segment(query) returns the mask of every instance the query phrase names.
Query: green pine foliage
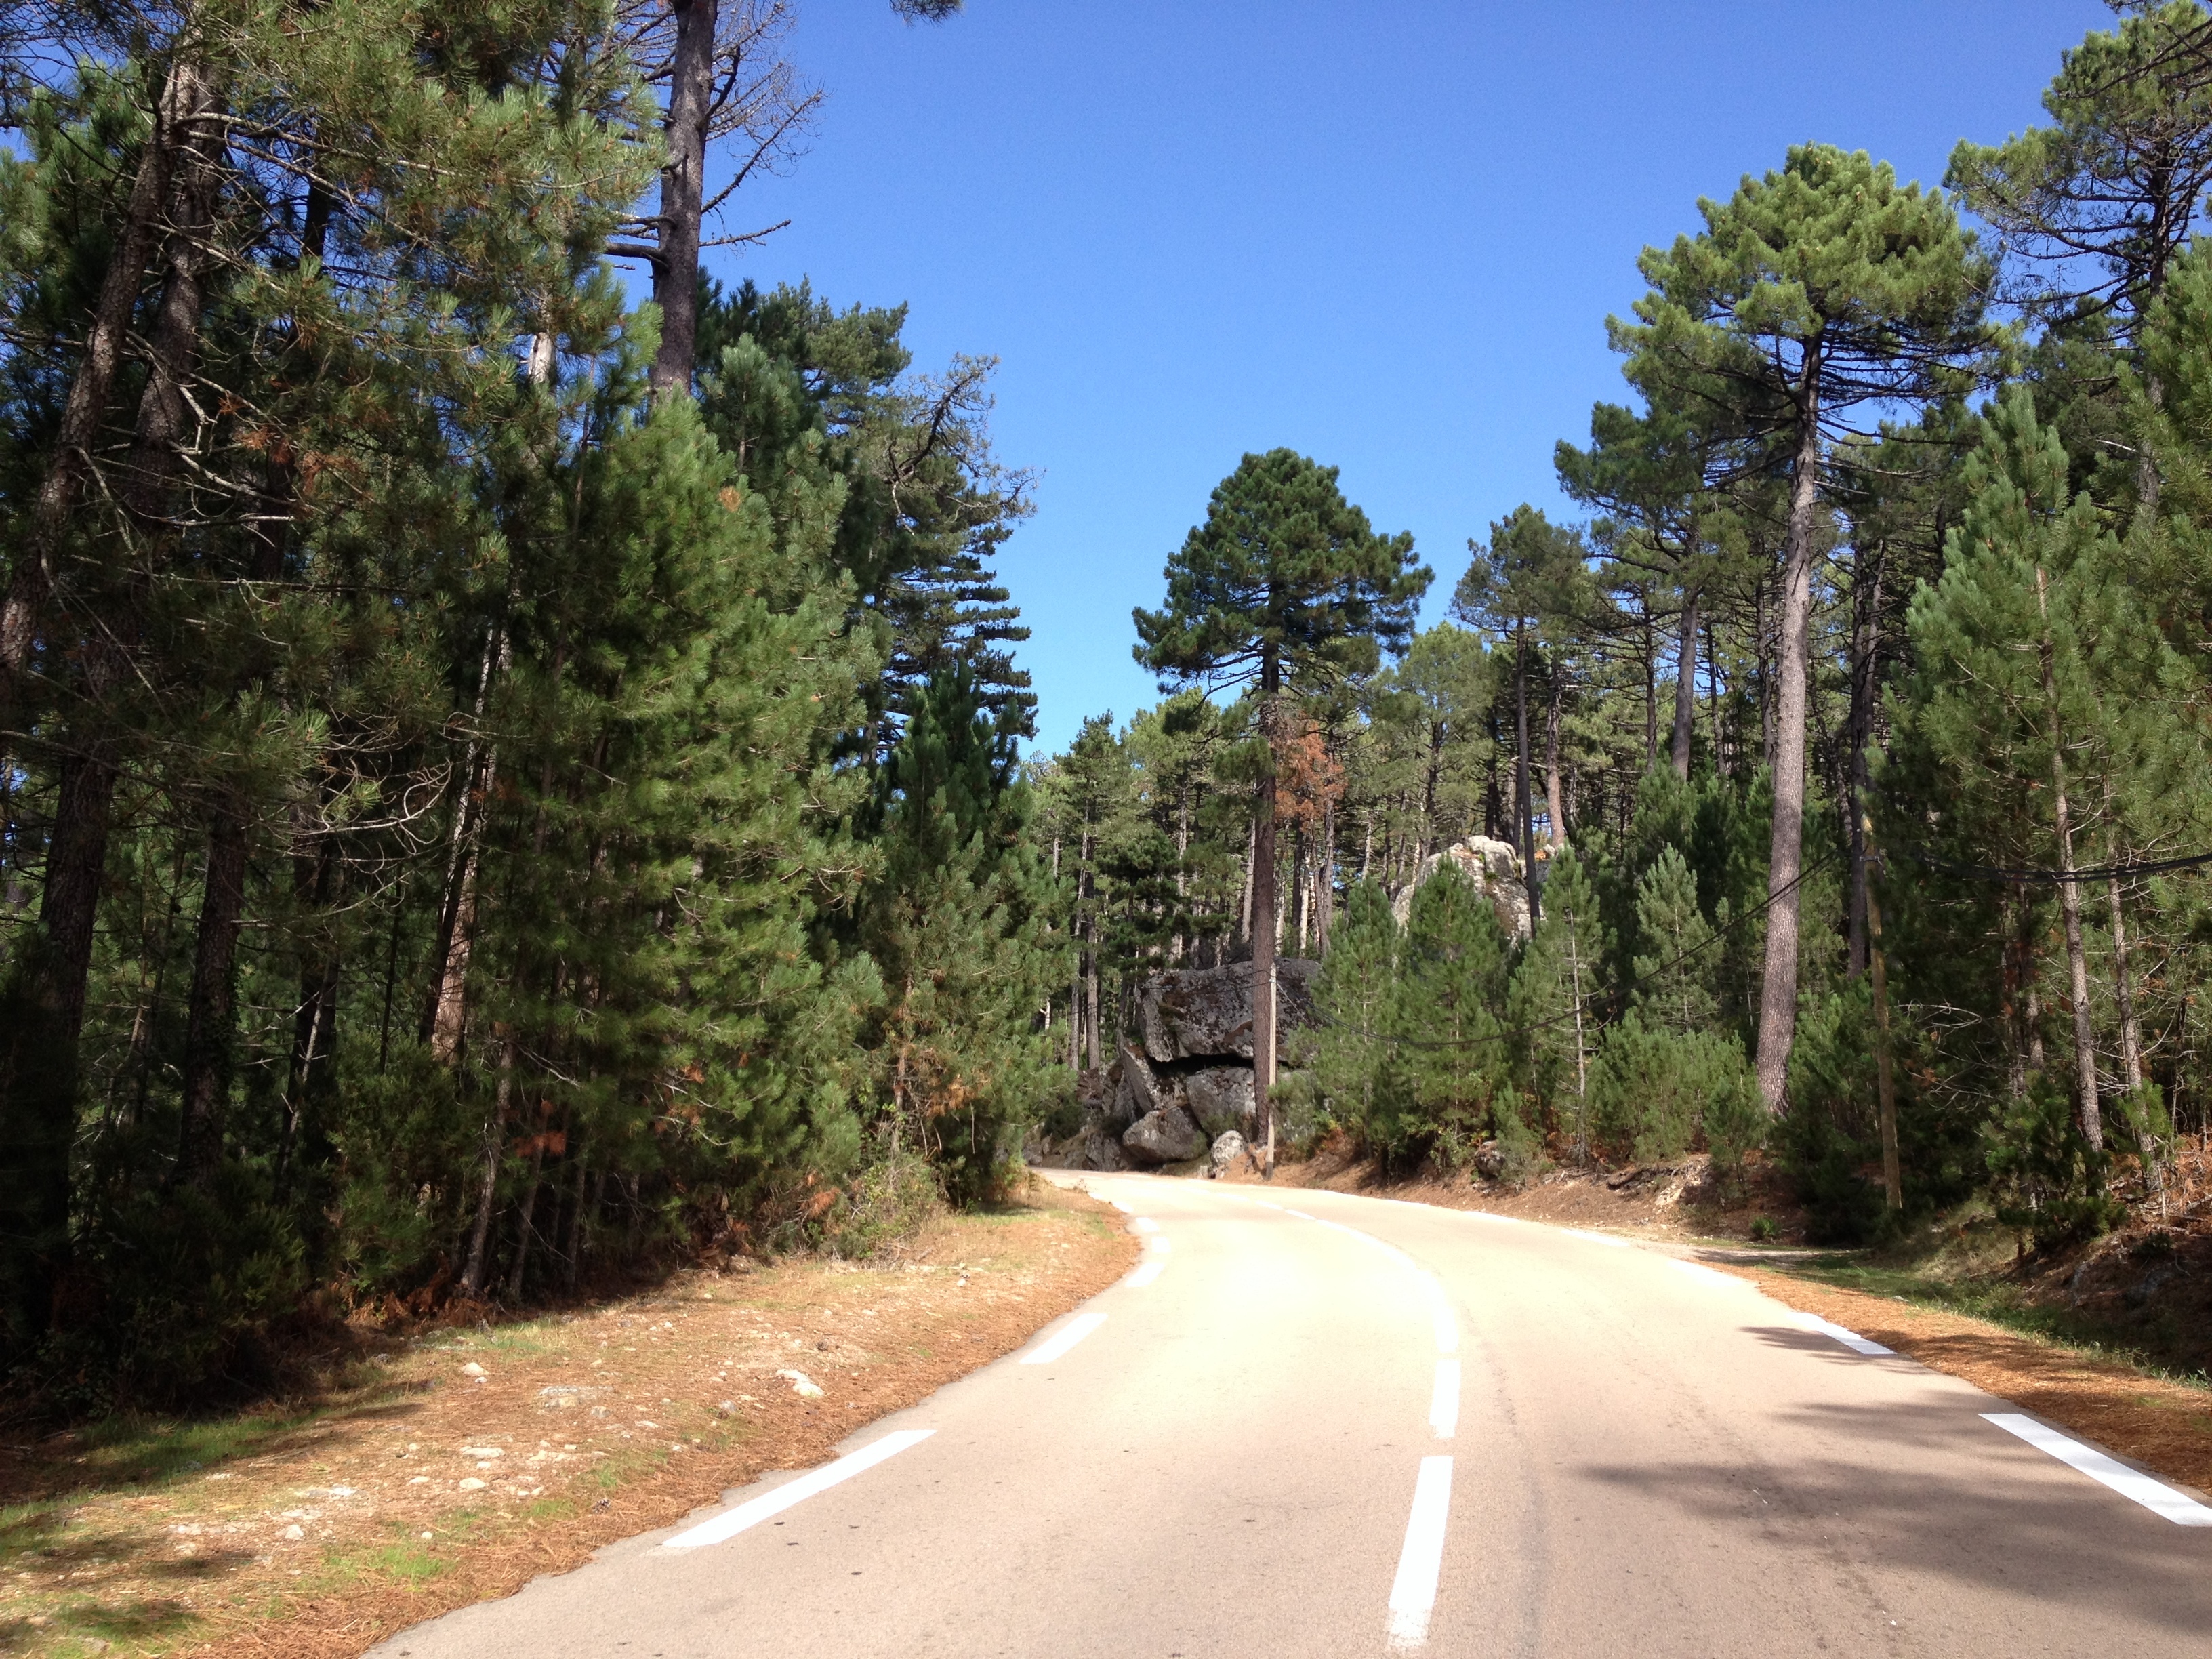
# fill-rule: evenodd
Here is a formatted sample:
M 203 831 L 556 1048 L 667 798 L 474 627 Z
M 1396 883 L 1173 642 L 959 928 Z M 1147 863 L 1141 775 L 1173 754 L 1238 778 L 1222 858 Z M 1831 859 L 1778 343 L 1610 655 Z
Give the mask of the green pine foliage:
M 1570 848 L 1552 861 L 1545 884 L 1543 914 L 1513 970 L 1506 1011 L 1527 1093 L 1547 1112 L 1571 1156 L 1586 1156 L 1591 1145 L 1591 1073 L 1601 1031 L 1612 1011 L 1607 941 L 1596 889 L 1577 854 Z
M 1455 866 L 1448 863 L 1415 893 L 1401 941 L 1389 1028 L 1400 1042 L 1396 1065 L 1403 1078 L 1403 1110 L 1384 1146 L 1389 1155 L 1401 1157 L 1414 1150 L 1438 1149 L 1451 1163 L 1463 1162 L 1464 1150 L 1490 1133 L 1495 1100 L 1509 1081 L 1510 1057 L 1503 1039 L 1509 956 L 1507 943 L 1490 902 Z
M 1700 909 L 1695 880 L 1680 848 L 1668 844 L 1644 872 L 1635 887 L 1638 952 L 1634 959 L 1633 1006 L 1654 1026 L 1685 1034 L 1711 1028 L 1716 1023 L 1719 1006 L 1713 984 L 1720 962 L 1713 948 L 1717 939 Z
M 1346 895 L 1345 914 L 1316 985 L 1316 1006 L 1322 1020 L 1313 1072 L 1334 1120 L 1372 1145 L 1389 1146 L 1395 1140 L 1406 1085 L 1398 1044 L 1393 1042 L 1394 987 L 1398 969 L 1399 932 L 1388 895 L 1373 882 L 1355 882 Z
M 1031 790 L 1018 774 L 1012 709 L 991 715 L 978 681 L 963 667 L 940 672 L 924 689 L 900 744 L 879 775 L 872 813 L 884 862 L 858 914 L 854 939 L 880 969 L 885 995 L 873 1023 L 874 1088 L 888 1110 L 887 1133 L 924 1146 L 952 1195 L 965 1201 L 998 1196 L 1012 1176 L 1024 1130 L 1039 1115 L 1049 1081 L 1046 1039 L 1034 1018 L 1067 968 L 1049 932 L 1057 889 L 1028 831 L 1035 808 Z

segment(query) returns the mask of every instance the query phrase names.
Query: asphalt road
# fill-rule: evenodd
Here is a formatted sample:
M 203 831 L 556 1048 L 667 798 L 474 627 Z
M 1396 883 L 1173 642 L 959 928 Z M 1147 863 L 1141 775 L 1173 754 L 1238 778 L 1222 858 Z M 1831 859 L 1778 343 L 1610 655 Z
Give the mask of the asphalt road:
M 1127 1176 L 1086 1176 L 1089 1188 L 1124 1206 L 1150 1237 L 1144 1266 L 1018 1352 L 854 1435 L 824 1471 L 774 1476 L 676 1528 L 612 1546 L 586 1567 L 408 1631 L 374 1650 L 379 1659 L 919 1656 L 1227 1659 L 1420 1652 L 1442 1656 L 1967 1656 L 2212 1655 L 2212 1510 L 2014 1415 L 2004 1401 L 1789 1311 L 1741 1281 L 1598 1236 L 1365 1198 Z

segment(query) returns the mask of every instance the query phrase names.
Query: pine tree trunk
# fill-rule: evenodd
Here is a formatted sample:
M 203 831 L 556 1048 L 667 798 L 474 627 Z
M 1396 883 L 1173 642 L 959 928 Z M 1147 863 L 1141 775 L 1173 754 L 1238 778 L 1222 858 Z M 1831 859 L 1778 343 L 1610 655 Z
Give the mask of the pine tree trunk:
M 1873 737 L 1881 587 L 1886 564 L 1878 548 L 1872 556 L 1873 570 L 1869 581 L 1854 583 L 1855 622 L 1850 668 L 1850 708 L 1847 724 L 1849 753 L 1843 757 L 1851 871 L 1847 923 L 1849 971 L 1855 976 L 1867 971 L 1869 960 L 1869 896 L 1865 799 L 1869 782 L 1865 754 Z
M 654 299 L 661 310 L 661 340 L 648 377 L 655 398 L 690 395 L 696 363 L 704 173 L 708 126 L 712 108 L 720 0 L 668 0 L 677 25 L 665 133 L 668 159 L 662 171 L 656 257 L 653 263 Z
M 2120 1054 L 2123 1087 L 2131 1093 L 2142 1085 L 2142 1044 L 2133 986 L 2130 957 L 2118 867 L 2126 861 L 2129 852 L 2127 839 L 2118 825 L 2111 781 L 2108 776 L 2105 787 L 2106 810 L 2116 821 L 2111 839 L 2108 861 L 2115 872 L 2107 877 L 2107 893 L 2114 957 L 2115 996 L 2120 1026 Z
M 2027 966 L 2029 945 L 2025 893 L 2015 888 L 2008 890 L 2000 908 L 2001 948 L 2000 1004 L 2004 1029 L 2007 1066 L 2007 1099 L 2016 1105 L 2026 1097 L 2028 1085 L 2027 998 L 2029 974 Z
M 1534 867 L 1533 835 L 1533 804 L 1529 773 L 1529 739 L 1527 704 L 1527 676 L 1525 630 L 1516 629 L 1515 648 L 1516 760 L 1516 847 L 1521 857 L 1533 917 L 1535 910 L 1537 890 Z
M 1712 731 L 1715 766 L 1717 773 L 1723 776 L 1730 775 L 1721 708 L 1721 683 L 1716 632 L 1709 620 L 1704 627 L 1708 677 L 1708 714 Z
M 203 1193 L 211 1191 L 219 1164 L 234 1035 L 236 955 L 243 919 L 245 876 L 252 842 L 246 801 L 234 785 L 218 785 L 210 804 L 207 856 L 182 1061 L 179 1175 Z M 247 579 L 258 588 L 282 577 L 288 538 L 285 527 L 294 507 L 291 481 L 282 468 L 272 467 L 260 496 L 261 514 L 251 532 L 255 550 Z M 289 1118 L 279 1157 L 280 1176 L 287 1168 Z M 257 671 L 246 678 L 249 685 L 263 678 Z
M 2053 805 L 2059 854 L 2061 910 L 2069 969 L 2075 1054 L 2075 1080 L 2079 1119 L 2084 1139 L 2094 1152 L 2102 1152 L 2103 1136 L 2095 1069 L 2094 1037 L 2078 884 L 2071 879 L 2075 866 L 2062 727 L 2055 677 L 2054 649 L 2048 627 L 2046 574 L 2039 565 L 2035 574 L 2039 617 L 2045 625 L 2039 643 L 2043 688 L 2051 727 Z
M 532 1161 L 520 1212 L 515 1258 L 507 1286 L 507 1302 L 519 1304 L 522 1296 L 533 1232 L 534 1215 L 541 1184 L 545 1138 L 541 1127 L 532 1151 Z
M 118 493 L 133 531 L 149 539 L 147 553 L 122 560 L 121 592 L 83 642 L 80 707 L 59 771 L 38 937 L 10 991 L 6 1050 L 0 1053 L 0 1291 L 13 1305 L 16 1328 L 33 1340 L 48 1327 L 53 1289 L 69 1258 L 70 1152 L 75 1128 L 80 1042 L 120 752 L 105 699 L 131 670 L 142 605 L 137 572 L 156 561 L 170 539 L 169 496 L 188 407 L 184 394 L 199 340 L 206 232 L 213 210 L 222 138 L 209 119 L 216 99 L 201 65 L 181 61 L 173 69 L 151 144 L 166 154 L 151 175 L 164 187 L 153 199 L 167 228 L 164 282 L 125 474 Z M 32 566 L 26 591 L 11 595 L 0 629 L 15 629 L 18 640 L 0 642 L 0 696 L 10 696 L 38 629 L 54 546 L 38 544 L 42 521 L 58 539 L 89 467 L 88 445 L 105 411 L 122 336 L 88 343 L 105 367 L 87 357 L 70 398 L 84 388 L 84 438 L 72 448 L 59 447 L 33 514 L 33 541 L 17 557 L 18 577 Z M 127 330 L 149 240 L 126 268 L 133 231 L 128 226 L 110 276 L 124 286 L 123 326 Z
M 516 1047 L 515 1036 L 511 1028 L 504 1033 L 493 1110 L 488 1115 L 483 1127 L 478 1200 L 461 1282 L 464 1293 L 471 1300 L 481 1297 L 485 1277 L 489 1231 L 495 1204 L 498 1176 L 503 1158 L 505 1123 L 510 1103 Z
M 55 828 L 47 852 L 38 932 L 17 966 L 17 979 L 5 1006 L 4 1048 L 0 1048 L 0 1292 L 12 1317 L 0 1321 L 0 1343 L 12 1334 L 32 1344 L 50 1327 L 54 1290 L 70 1260 L 70 1153 L 76 1129 L 79 1048 L 114 784 L 112 764 L 104 759 L 70 754 L 62 763 L 58 781 Z M 15 1356 L 0 1346 L 0 1364 Z
M 1253 906 L 1256 921 L 1249 984 L 1253 1012 L 1254 1079 L 1261 1136 L 1264 1143 L 1263 1170 L 1271 1179 L 1273 1168 L 1274 1109 L 1269 1093 L 1275 1080 L 1274 985 L 1277 920 L 1275 728 L 1280 686 L 1279 665 L 1271 652 L 1262 659 L 1261 687 L 1263 760 L 1256 790 L 1253 836 Z
M 1316 902 L 1317 951 L 1321 956 L 1327 956 L 1334 909 L 1334 895 L 1336 871 L 1336 833 L 1334 800 L 1324 805 L 1322 823 L 1322 848 L 1317 873 Z
M 146 272 L 171 210 L 172 179 L 185 151 L 205 143 L 201 124 L 213 100 L 203 64 L 182 55 L 172 63 L 156 107 L 52 444 L 52 459 L 33 505 L 28 531 L 15 560 L 8 593 L 0 604 L 0 756 L 3 756 L 21 718 L 23 685 L 54 578 L 53 562 L 69 519 L 82 496 L 95 437 L 106 412 Z
M 1774 697 L 1773 782 L 1766 944 L 1759 1022 L 1757 1065 L 1760 1091 L 1770 1112 L 1779 1113 L 1784 1105 L 1796 1012 L 1804 799 L 1811 583 L 1820 453 L 1818 401 L 1820 366 L 1817 351 L 1809 353 L 1800 388 L 1798 447 L 1794 463 L 1792 495 L 1778 628 L 1779 667 Z
M 1249 944 L 1253 937 L 1254 896 L 1256 868 L 1257 830 L 1256 807 L 1254 823 L 1248 833 L 1248 851 L 1241 893 L 1239 927 L 1242 939 Z
M 1686 781 L 1690 775 L 1695 702 L 1698 594 L 1695 587 L 1685 590 L 1677 640 L 1677 682 L 1672 737 L 1671 762 L 1677 776 Z
M 316 940 L 314 954 L 301 971 L 299 1003 L 295 1012 L 292 1051 L 286 1077 L 283 1122 L 275 1179 L 276 1194 L 280 1205 L 289 1197 L 292 1167 L 309 1134 L 308 1112 L 328 1088 L 332 1058 L 341 963 L 337 950 L 325 941 Z M 334 836 L 314 835 L 313 854 L 300 849 L 312 833 L 302 824 L 297 828 L 294 860 L 295 897 L 302 915 L 326 918 L 343 874 Z
M 2122 1081 L 2130 1097 L 2143 1086 L 2141 1040 L 2132 985 L 2132 974 L 2119 877 L 2116 874 L 2108 878 L 2107 886 L 2113 947 L 2115 992 L 2120 1025 Z M 2165 1186 L 2159 1146 L 2147 1122 L 2137 1129 L 2145 1185 L 2154 1194 L 2163 1194 Z M 2119 862 L 2118 849 L 2112 862 Z
M 1546 726 L 1546 785 L 1549 844 L 1555 853 L 1567 845 L 1565 807 L 1559 753 L 1562 692 L 1559 673 L 1555 664 L 1552 675 Z
M 182 1067 L 183 1077 L 178 1171 L 184 1182 L 204 1193 L 211 1193 L 220 1166 L 234 1013 L 236 950 L 250 844 L 243 820 L 234 810 L 220 810 L 210 833 Z
M 1647 772 L 1657 764 L 1657 749 L 1656 640 L 1647 604 L 1644 608 L 1640 624 L 1641 655 L 1644 689 L 1645 728 L 1645 749 L 1644 769 Z
M 475 731 L 464 753 L 461 791 L 456 804 L 447 875 L 433 958 L 429 994 L 421 1034 L 438 1063 L 449 1066 L 458 1063 L 465 1031 L 467 975 L 474 945 L 483 823 L 496 781 L 497 750 L 482 734 L 492 688 L 505 671 L 509 653 L 505 625 L 495 624 L 486 638 L 475 706 Z

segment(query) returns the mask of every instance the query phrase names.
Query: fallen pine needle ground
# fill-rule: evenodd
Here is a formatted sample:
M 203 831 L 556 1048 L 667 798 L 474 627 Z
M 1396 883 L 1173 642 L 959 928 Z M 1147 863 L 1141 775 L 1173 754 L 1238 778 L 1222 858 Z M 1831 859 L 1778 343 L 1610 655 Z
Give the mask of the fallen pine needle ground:
M 1825 1285 L 1787 1270 L 1747 1265 L 1739 1259 L 1708 1259 L 1708 1265 L 1749 1279 L 1776 1301 L 1830 1321 L 1947 1374 L 1957 1376 L 2057 1427 L 2072 1431 L 2158 1474 L 2205 1492 L 2212 1492 L 2212 1389 L 2149 1375 L 2136 1366 L 2094 1357 L 2063 1345 L 2020 1334 L 1985 1320 L 1873 1293 Z
M 375 1365 L 370 1380 L 301 1407 L 210 1421 L 118 1423 L 16 1449 L 0 1463 L 0 1654 L 62 1659 L 84 1655 L 351 1656 L 404 1626 L 579 1565 L 605 1543 L 667 1524 L 769 1471 L 821 1463 L 844 1437 L 1001 1355 L 1129 1270 L 1139 1246 L 1105 1205 L 1036 1182 L 1018 1204 L 936 1220 L 890 1266 L 799 1259 L 744 1272 L 685 1272 L 644 1296 L 495 1328 L 441 1332 Z

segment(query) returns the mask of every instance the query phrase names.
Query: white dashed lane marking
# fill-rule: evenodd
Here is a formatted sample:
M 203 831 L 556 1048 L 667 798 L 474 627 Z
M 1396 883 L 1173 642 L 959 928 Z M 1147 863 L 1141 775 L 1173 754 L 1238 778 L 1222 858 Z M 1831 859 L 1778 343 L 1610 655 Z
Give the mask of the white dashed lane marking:
M 1447 1455 L 1422 1459 L 1400 1560 L 1389 1596 L 1386 1630 L 1391 1650 L 1401 1652 L 1415 1650 L 1425 1644 L 1437 1592 L 1449 1509 L 1453 1459 Z
M 1019 1363 L 1030 1365 L 1049 1364 L 1058 1360 L 1105 1322 L 1106 1315 L 1088 1312 L 1072 1318 L 1057 1331 L 1022 1357 Z
M 1448 1440 L 1454 1437 L 1458 1419 L 1462 1376 L 1460 1361 L 1452 1358 L 1437 1361 L 1429 1423 L 1437 1440 Z
M 765 1494 L 702 1522 L 665 1541 L 664 1549 L 691 1549 L 723 1541 L 881 1462 L 932 1436 L 933 1429 L 895 1431 L 862 1449 L 806 1474 Z

